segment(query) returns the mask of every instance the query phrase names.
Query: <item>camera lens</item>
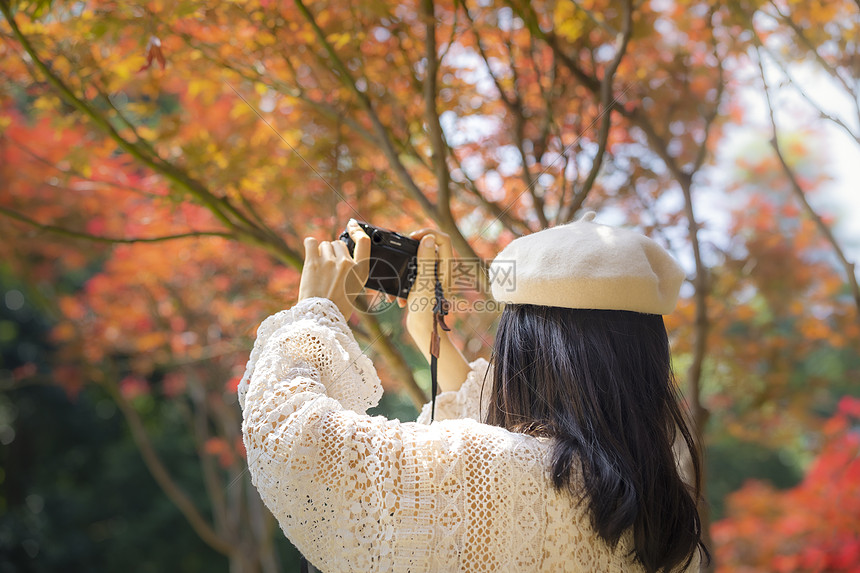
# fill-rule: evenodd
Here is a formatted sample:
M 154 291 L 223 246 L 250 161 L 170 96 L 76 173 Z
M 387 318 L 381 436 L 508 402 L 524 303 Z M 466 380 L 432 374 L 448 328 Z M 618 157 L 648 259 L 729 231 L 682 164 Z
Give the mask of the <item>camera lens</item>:
M 377 230 L 372 233 L 371 238 L 372 242 L 376 244 L 380 244 L 383 240 L 382 233 Z

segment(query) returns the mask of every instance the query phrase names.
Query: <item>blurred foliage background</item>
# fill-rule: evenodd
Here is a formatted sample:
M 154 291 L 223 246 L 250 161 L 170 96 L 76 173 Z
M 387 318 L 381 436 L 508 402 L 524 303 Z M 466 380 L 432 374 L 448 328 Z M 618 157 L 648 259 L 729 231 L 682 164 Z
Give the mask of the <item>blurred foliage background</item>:
M 860 158 L 860 5 L 854 0 L 738 0 L 717 3 L 692 0 L 496 0 L 166 2 L 0 0 L 0 506 L 0 571 L 297 571 L 298 556 L 262 505 L 245 472 L 236 389 L 260 320 L 296 301 L 302 237 L 335 238 L 351 216 L 404 232 L 431 224 L 451 234 L 458 255 L 482 266 L 514 237 L 597 211 L 598 220 L 638 228 L 673 251 L 689 272 L 678 310 L 668 318 L 676 373 L 704 446 L 707 467 L 704 514 L 718 571 L 858 571 L 860 566 L 860 301 L 849 211 L 835 193 L 856 194 L 856 182 L 844 180 L 844 157 Z M 370 301 L 351 321 L 359 339 L 373 357 L 388 392 L 375 412 L 409 421 L 428 397 L 428 367 L 404 333 L 401 311 Z M 466 357 L 489 356 L 495 314 L 466 311 L 452 318 Z M 456 292 L 471 304 L 488 298 L 485 288 Z

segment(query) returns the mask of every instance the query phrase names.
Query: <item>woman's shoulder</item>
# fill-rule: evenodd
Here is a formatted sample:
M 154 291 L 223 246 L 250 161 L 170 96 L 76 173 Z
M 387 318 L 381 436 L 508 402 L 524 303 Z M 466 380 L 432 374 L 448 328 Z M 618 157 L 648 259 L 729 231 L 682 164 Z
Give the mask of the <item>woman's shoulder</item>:
M 472 418 L 463 418 L 459 419 L 448 419 L 434 422 L 428 425 L 416 422 L 408 423 L 459 446 L 479 447 L 486 450 L 489 455 L 501 455 L 515 451 L 527 451 L 545 454 L 551 445 L 551 439 L 511 431 L 501 427 L 487 424 Z

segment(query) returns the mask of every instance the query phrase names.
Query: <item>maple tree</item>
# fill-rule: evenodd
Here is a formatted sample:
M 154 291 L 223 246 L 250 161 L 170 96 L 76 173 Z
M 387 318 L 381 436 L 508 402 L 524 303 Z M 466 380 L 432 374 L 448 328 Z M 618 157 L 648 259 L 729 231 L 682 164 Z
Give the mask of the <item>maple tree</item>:
M 788 490 L 778 491 L 766 483 L 751 480 L 729 498 L 729 516 L 713 525 L 719 563 L 727 570 L 743 566 L 745 571 L 811 571 L 856 572 L 860 566 L 860 539 L 857 528 L 856 517 L 860 511 L 860 498 L 856 486 L 860 477 L 860 434 L 849 429 L 860 421 L 860 400 L 846 397 L 839 404 L 837 412 L 823 427 L 820 450 L 801 484 Z
M 433 224 L 450 234 L 460 257 L 483 265 L 512 237 L 568 221 L 584 209 L 614 210 L 677 253 L 691 272 L 679 310 L 668 319 L 676 362 L 695 426 L 713 436 L 714 417 L 727 432 L 780 447 L 821 425 L 808 397 L 826 406 L 835 402 L 834 378 L 798 369 L 827 348 L 845 349 L 852 361 L 860 344 L 860 302 L 853 266 L 829 230 L 830 222 L 805 201 L 823 175 L 801 161 L 814 150 L 779 136 L 773 155 L 755 164 L 740 163 L 729 195 L 739 197 L 728 231 L 734 239 L 728 249 L 707 238 L 698 197 L 714 183 L 714 152 L 727 125 L 744 121 L 739 91 L 761 80 L 746 73 L 761 57 L 778 57 L 784 71 L 809 54 L 828 73 L 844 79 L 856 54 L 857 5 L 846 0 L 815 3 L 747 1 L 726 6 L 694 1 L 402 2 L 307 3 L 303 2 L 1 2 L 0 114 L 2 257 L 15 275 L 42 285 L 58 322 L 52 332 L 58 347 L 52 378 L 72 392 L 91 382 L 103 386 L 117 402 L 151 473 L 202 539 L 243 571 L 278 569 L 271 539 L 275 527 L 244 476 L 235 389 L 258 321 L 291 303 L 297 291 L 302 237 L 333 238 L 352 216 L 402 231 Z M 144 398 L 151 392 L 183 403 L 213 511 L 209 518 L 178 486 L 146 432 Z M 375 357 L 387 388 L 404 390 L 417 406 L 427 399 L 417 364 L 389 334 L 401 332 L 391 313 L 364 312 L 353 325 L 361 341 Z M 493 313 L 457 315 L 460 341 L 470 355 L 488 352 Z M 73 274 L 85 283 L 75 292 L 51 292 L 52 281 Z M 461 296 L 486 297 L 481 289 Z M 852 84 L 840 83 L 857 100 Z

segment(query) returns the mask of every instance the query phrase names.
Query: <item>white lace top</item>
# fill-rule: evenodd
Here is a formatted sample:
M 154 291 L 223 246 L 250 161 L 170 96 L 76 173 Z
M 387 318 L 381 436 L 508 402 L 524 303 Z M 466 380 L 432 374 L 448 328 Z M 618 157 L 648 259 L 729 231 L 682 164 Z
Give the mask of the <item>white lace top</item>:
M 439 394 L 436 405 L 436 422 L 429 424 L 429 404 L 414 424 L 365 415 L 383 393 L 372 361 L 362 353 L 339 309 L 328 299 L 312 297 L 263 321 L 238 391 L 251 480 L 286 535 L 313 565 L 325 572 L 547 572 L 642 571 L 630 560 L 631 536 L 626 534 L 613 551 L 592 530 L 586 508 L 552 487 L 548 471 L 550 442 L 478 422 L 481 387 L 489 365 L 482 358 L 471 363 L 471 372 L 459 391 Z

